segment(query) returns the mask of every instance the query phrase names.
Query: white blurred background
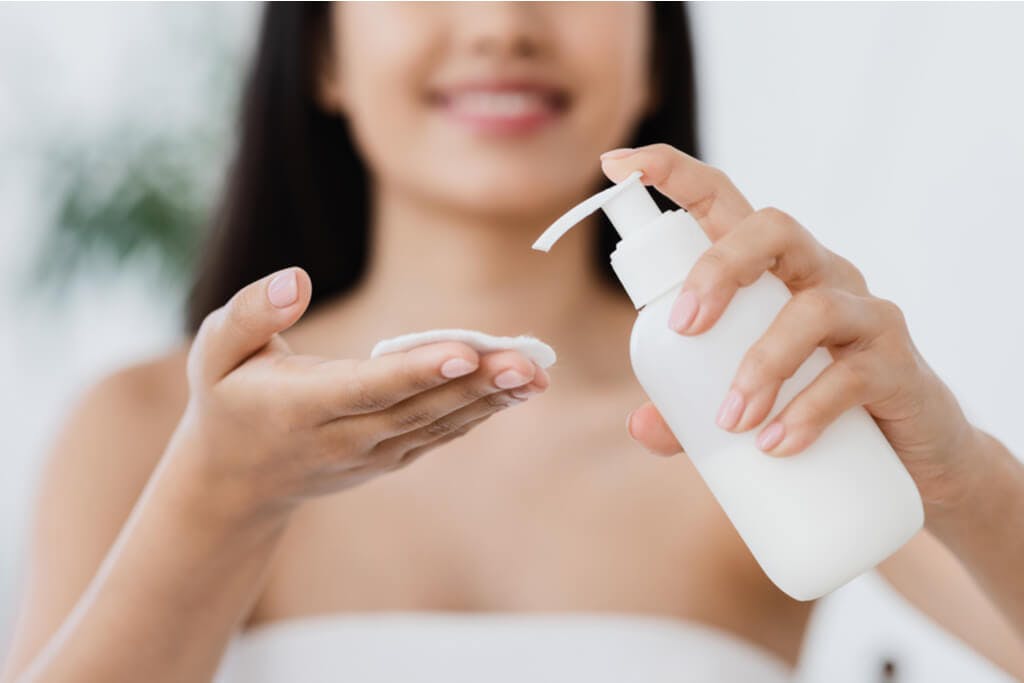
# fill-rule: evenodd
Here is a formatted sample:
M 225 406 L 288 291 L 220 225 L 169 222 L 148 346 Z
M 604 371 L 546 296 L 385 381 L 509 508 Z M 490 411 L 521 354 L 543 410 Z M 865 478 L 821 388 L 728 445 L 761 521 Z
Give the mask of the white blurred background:
M 862 267 L 874 292 L 902 305 L 921 352 L 954 389 L 971 418 L 1024 455 L 1019 387 L 1024 386 L 1024 309 L 1020 276 L 1024 234 L 1019 200 L 1024 190 L 1024 5 L 957 4 L 708 4 L 691 7 L 697 44 L 704 157 L 725 169 L 757 205 L 776 205 L 795 215 L 827 245 Z M 161 252 L 134 245 L 129 234 L 114 255 L 98 246 L 85 216 L 128 216 L 148 225 L 158 216 L 207 205 L 217 186 L 230 139 L 232 108 L 259 11 L 251 5 L 8 5 L 0 6 L 0 436 L 5 472 L 0 479 L 0 650 L 7 641 L 24 568 L 25 522 L 40 461 L 70 401 L 90 383 L 119 366 L 159 353 L 180 338 L 183 254 L 173 248 Z M 1006 681 L 1001 674 L 913 610 L 871 574 L 822 601 L 808 639 L 801 673 L 805 681 L 875 681 L 882 656 L 898 661 L 901 681 Z M 65 245 L 59 259 L 51 255 L 54 238 Z

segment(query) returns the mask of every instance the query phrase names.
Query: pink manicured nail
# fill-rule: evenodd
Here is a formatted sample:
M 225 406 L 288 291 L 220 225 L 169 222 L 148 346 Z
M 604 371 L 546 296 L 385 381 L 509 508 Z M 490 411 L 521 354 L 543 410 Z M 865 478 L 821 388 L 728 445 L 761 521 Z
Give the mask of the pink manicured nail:
M 298 289 L 295 271 L 290 269 L 275 276 L 271 281 L 267 289 L 267 296 L 272 305 L 279 308 L 283 308 L 295 303 L 298 297 Z
M 465 359 L 461 358 L 451 358 L 443 363 L 441 367 L 441 374 L 445 377 L 451 379 L 463 376 L 471 373 L 476 369 L 476 365 Z
M 633 148 L 619 148 L 611 150 L 605 152 L 600 155 L 600 159 L 603 160 L 617 159 L 632 155 L 636 150 Z
M 510 369 L 503 372 L 496 377 L 494 381 L 497 387 L 503 389 L 508 389 L 520 386 L 527 382 L 530 379 L 518 371 Z
M 769 451 L 777 446 L 781 441 L 785 433 L 783 425 L 776 421 L 763 430 L 757 438 L 757 446 L 763 451 Z
M 540 392 L 530 389 L 520 389 L 518 390 L 514 390 L 509 392 L 510 395 L 515 398 L 521 400 L 526 400 Z
M 744 406 L 744 399 L 741 393 L 737 389 L 732 389 L 728 393 L 721 406 L 716 419 L 716 423 L 723 429 L 729 430 L 736 426 L 742 414 Z
M 634 411 L 632 411 L 627 415 L 626 422 L 626 429 L 631 439 L 636 440 L 636 438 L 633 433 L 631 428 L 632 418 L 633 420 Z
M 696 294 L 692 291 L 688 291 L 683 292 L 674 303 L 669 318 L 669 327 L 675 331 L 681 333 L 685 332 L 693 322 L 696 316 L 698 310 L 699 304 Z

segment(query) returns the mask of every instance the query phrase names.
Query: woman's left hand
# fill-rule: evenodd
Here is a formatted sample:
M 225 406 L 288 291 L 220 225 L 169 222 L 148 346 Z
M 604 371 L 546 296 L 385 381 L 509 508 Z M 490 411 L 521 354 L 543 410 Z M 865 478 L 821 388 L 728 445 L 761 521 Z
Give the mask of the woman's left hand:
M 689 211 L 714 243 L 690 271 L 671 312 L 670 326 L 682 335 L 698 335 L 714 325 L 739 287 L 752 284 L 767 270 L 783 280 L 794 295 L 763 335 L 744 355 L 730 387 L 721 387 L 725 397 L 718 415 L 718 426 L 737 433 L 760 427 L 757 443 L 767 453 L 780 457 L 797 453 L 813 442 L 832 421 L 852 407 L 862 405 L 869 411 L 912 475 L 926 503 L 944 506 L 954 503 L 964 486 L 961 463 L 968 457 L 976 431 L 964 416 L 954 396 L 923 359 L 912 342 L 901 310 L 894 303 L 871 295 L 860 272 L 849 262 L 823 246 L 793 218 L 776 208 L 755 210 L 725 174 L 667 145 L 657 144 L 630 150 L 615 150 L 602 156 L 603 171 L 615 182 L 640 169 L 644 180 Z M 629 421 L 630 434 L 652 451 L 663 454 L 679 453 L 681 447 L 654 406 L 648 403 L 635 410 Z M 765 425 L 780 387 L 820 345 L 831 352 L 834 362 Z

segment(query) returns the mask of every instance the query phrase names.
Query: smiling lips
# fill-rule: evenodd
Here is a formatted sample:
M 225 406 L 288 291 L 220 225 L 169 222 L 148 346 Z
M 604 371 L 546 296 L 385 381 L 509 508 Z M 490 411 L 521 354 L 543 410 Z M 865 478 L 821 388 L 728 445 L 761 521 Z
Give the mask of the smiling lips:
M 535 132 L 563 115 L 568 107 L 568 96 L 564 91 L 535 84 L 521 83 L 475 83 L 437 91 L 430 95 L 431 104 L 441 109 L 452 121 L 477 131 L 494 134 L 522 134 Z

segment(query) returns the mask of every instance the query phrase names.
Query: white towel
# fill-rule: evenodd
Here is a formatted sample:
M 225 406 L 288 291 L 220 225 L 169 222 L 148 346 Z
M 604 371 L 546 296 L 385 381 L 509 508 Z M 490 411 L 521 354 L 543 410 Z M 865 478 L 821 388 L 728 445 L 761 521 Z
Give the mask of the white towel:
M 370 356 L 372 358 L 389 353 L 407 350 L 419 346 L 436 342 L 455 341 L 464 343 L 482 353 L 504 350 L 513 350 L 518 351 L 541 367 L 546 369 L 556 362 L 556 354 L 551 346 L 532 336 L 524 335 L 513 337 L 505 337 L 490 335 L 479 331 L 460 329 L 438 329 L 402 335 L 378 342 L 372 349 Z

